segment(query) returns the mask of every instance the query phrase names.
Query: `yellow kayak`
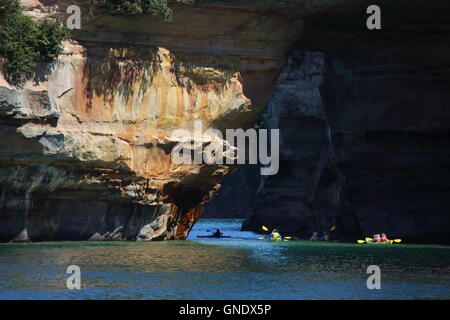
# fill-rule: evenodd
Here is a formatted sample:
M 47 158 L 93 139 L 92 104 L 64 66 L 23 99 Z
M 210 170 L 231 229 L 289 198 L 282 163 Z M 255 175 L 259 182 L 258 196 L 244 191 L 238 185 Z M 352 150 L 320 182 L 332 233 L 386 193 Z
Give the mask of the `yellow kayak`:
M 371 244 L 379 244 L 384 245 L 389 244 L 393 244 L 394 242 L 393 240 L 389 240 L 384 242 L 368 241 L 364 243 Z

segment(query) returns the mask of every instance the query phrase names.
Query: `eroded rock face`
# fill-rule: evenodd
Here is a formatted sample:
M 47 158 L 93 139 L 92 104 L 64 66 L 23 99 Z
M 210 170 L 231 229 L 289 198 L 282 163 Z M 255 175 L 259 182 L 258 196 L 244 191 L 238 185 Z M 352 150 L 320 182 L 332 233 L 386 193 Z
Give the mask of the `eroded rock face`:
M 277 84 L 268 106 L 269 128 L 280 128 L 280 170 L 277 175 L 264 178 L 252 206 L 254 211 L 242 228 L 249 230 L 260 231 L 262 225 L 279 228 L 285 233 L 305 236 L 323 224 L 328 225 L 333 223 L 333 216 L 329 214 L 317 217 L 315 213 L 317 209 L 316 193 L 320 190 L 324 191 L 323 181 L 325 176 L 335 169 L 330 165 L 333 158 L 333 150 L 329 128 L 326 117 L 320 89 L 326 72 L 326 56 L 322 53 L 301 51 L 297 50 L 291 54 L 278 79 Z M 340 185 L 332 185 L 328 186 L 329 199 L 324 204 L 328 208 L 339 204 Z
M 174 57 L 163 48 L 140 50 L 97 48 L 102 54 L 95 56 L 84 52 L 80 45 L 67 45 L 65 54 L 59 57 L 52 70 L 46 83 L 37 87 L 29 86 L 20 91 L 4 86 L 1 90 L 4 114 L 2 118 L 2 157 L 3 173 L 1 177 L 3 197 L 4 240 L 10 239 L 19 228 L 23 238 L 39 239 L 116 238 L 183 238 L 201 210 L 202 202 L 206 201 L 228 169 L 224 166 L 174 165 L 169 153 L 177 142 L 172 136 L 173 130 L 180 128 L 191 130 L 193 120 L 201 120 L 206 123 L 228 116 L 232 113 L 240 114 L 250 107 L 250 101 L 244 95 L 236 72 L 200 67 L 189 69 L 174 64 Z M 178 219 L 186 215 L 190 217 L 177 229 Z M 169 217 L 176 220 L 175 226 L 168 231 Z
M 64 52 L 53 64 L 40 66 L 35 78 L 20 89 L 11 87 L 0 78 L 0 190 L 0 241 L 83 240 L 147 240 L 184 239 L 201 214 L 204 205 L 217 190 L 230 167 L 222 165 L 175 165 L 171 158 L 171 150 L 179 141 L 172 134 L 175 129 L 193 130 L 194 120 L 202 121 L 204 131 L 209 129 L 246 128 L 252 125 L 264 106 L 287 49 L 297 36 L 295 32 L 301 21 L 285 10 L 278 14 L 265 15 L 271 4 L 265 4 L 254 12 L 236 5 L 220 3 L 189 7 L 181 6 L 175 9 L 173 25 L 148 17 L 111 17 L 92 11 L 83 12 L 82 29 L 74 34 L 74 40 L 64 44 Z M 70 1 L 24 1 L 29 15 L 39 20 L 49 14 L 62 17 Z
M 308 238 L 315 232 L 327 231 L 335 225 L 334 237 L 341 240 L 351 240 L 381 232 L 413 242 L 449 242 L 450 217 L 448 213 L 450 204 L 447 198 L 450 156 L 449 149 L 449 112 L 446 104 L 450 97 L 447 88 L 449 83 L 448 74 L 437 76 L 425 66 L 412 64 L 406 57 L 402 60 L 370 57 L 371 64 L 367 66 L 367 60 L 354 57 L 331 57 L 322 53 L 296 50 L 292 53 L 279 78 L 268 108 L 270 125 L 281 130 L 281 158 L 279 175 L 262 179 L 262 185 L 251 205 L 251 215 L 244 224 L 244 230 L 261 231 L 261 225 L 279 228 L 282 232 Z
M 357 222 L 363 234 L 370 234 L 381 232 L 407 238 L 411 241 L 426 242 L 449 242 L 450 218 L 448 212 L 450 205 L 447 195 L 450 185 L 448 181 L 450 157 L 449 148 L 450 113 L 446 106 L 450 98 L 448 88 L 450 79 L 447 71 L 437 76 L 435 72 L 430 71 L 427 65 L 415 65 L 406 59 L 399 61 L 395 59 L 374 59 L 369 67 L 362 61 L 353 57 L 352 61 L 342 59 L 331 64 L 330 76 L 337 76 L 340 81 L 331 81 L 323 85 L 322 90 L 328 122 L 330 126 L 337 165 L 345 178 L 345 202 L 342 202 L 342 209 L 351 214 Z M 415 70 L 413 74 L 409 73 L 413 66 Z

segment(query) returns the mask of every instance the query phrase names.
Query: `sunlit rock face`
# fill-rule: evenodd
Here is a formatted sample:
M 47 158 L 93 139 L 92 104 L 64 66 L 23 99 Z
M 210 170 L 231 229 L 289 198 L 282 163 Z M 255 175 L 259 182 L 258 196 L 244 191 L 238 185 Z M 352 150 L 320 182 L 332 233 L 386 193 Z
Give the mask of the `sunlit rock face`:
M 1 159 L 3 167 L 2 181 L 4 218 L 8 219 L 2 225 L 8 241 L 20 229 L 21 238 L 26 231 L 31 239 L 114 238 L 183 238 L 192 223 L 199 215 L 203 203 L 229 169 L 223 166 L 173 165 L 170 152 L 176 143 L 172 136 L 173 129 L 184 128 L 190 130 L 195 119 L 208 124 L 232 113 L 241 114 L 252 105 L 243 93 L 237 72 L 202 67 L 188 68 L 175 64 L 175 57 L 163 48 L 137 50 L 102 48 L 96 56 L 85 52 L 85 47 L 67 44 L 65 55 L 60 56 L 48 76 L 48 81 L 38 87 L 30 85 L 19 91 L 3 86 L 0 93 L 3 102 Z M 167 224 L 187 216 L 188 221 L 167 231 Z M 17 221 L 22 215 L 23 225 L 19 226 Z
M 73 40 L 64 43 L 64 51 L 53 64 L 40 66 L 34 79 L 20 89 L 11 87 L 0 78 L 0 241 L 87 240 L 151 240 L 184 239 L 201 214 L 204 205 L 214 194 L 230 168 L 224 165 L 174 164 L 170 153 L 178 141 L 171 135 L 176 128 L 192 131 L 195 120 L 202 121 L 203 129 L 247 128 L 253 125 L 266 102 L 277 74 L 283 63 L 285 52 L 296 37 L 300 20 L 287 13 L 264 15 L 270 7 L 265 5 L 254 12 L 236 5 L 220 3 L 189 7 L 175 7 L 174 24 L 167 24 L 153 17 L 109 17 L 93 11 L 83 12 L 82 29 L 74 33 Z M 70 1 L 24 1 L 29 15 L 38 20 L 48 14 L 62 17 Z

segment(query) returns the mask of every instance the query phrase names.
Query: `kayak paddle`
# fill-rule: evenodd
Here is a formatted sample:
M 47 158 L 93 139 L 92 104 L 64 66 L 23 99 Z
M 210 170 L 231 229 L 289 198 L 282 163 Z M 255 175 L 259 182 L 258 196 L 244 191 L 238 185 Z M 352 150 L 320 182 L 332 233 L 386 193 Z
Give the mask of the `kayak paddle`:
M 373 241 L 373 239 L 369 237 L 366 237 L 365 240 L 366 242 Z
M 334 231 L 336 228 L 337 227 L 333 226 L 330 228 L 330 231 Z
M 399 243 L 403 240 L 401 239 L 394 239 L 393 241 L 397 243 Z
M 267 231 L 269 231 L 267 227 L 263 226 L 262 225 L 262 230 Z
M 366 242 L 367 241 L 361 240 L 357 240 L 357 242 L 361 244 Z

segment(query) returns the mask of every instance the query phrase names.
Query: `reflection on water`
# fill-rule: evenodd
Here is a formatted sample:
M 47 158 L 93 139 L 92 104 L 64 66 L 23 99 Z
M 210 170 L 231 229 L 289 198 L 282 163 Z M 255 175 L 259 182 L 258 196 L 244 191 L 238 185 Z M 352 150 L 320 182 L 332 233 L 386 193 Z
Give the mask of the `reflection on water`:
M 12 244 L 0 244 L 0 299 L 103 299 L 107 298 L 124 299 L 381 299 L 450 298 L 450 249 L 443 246 L 420 246 L 414 245 L 374 246 L 333 243 L 287 242 L 274 242 L 258 240 L 259 236 L 252 233 L 239 231 L 241 220 L 203 220 L 196 225 L 187 241 L 175 241 L 146 243 L 126 242 L 108 242 Z M 66 287 L 66 267 L 73 264 L 80 266 L 82 273 L 82 290 L 69 291 Z M 366 286 L 366 267 L 372 264 L 380 265 L 382 273 L 382 290 L 368 290 Z M 209 233 L 205 230 L 214 231 L 218 227 L 232 239 L 198 239 L 196 235 Z

